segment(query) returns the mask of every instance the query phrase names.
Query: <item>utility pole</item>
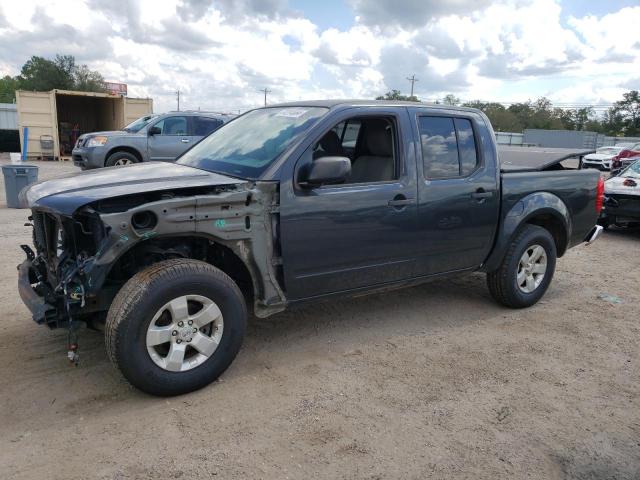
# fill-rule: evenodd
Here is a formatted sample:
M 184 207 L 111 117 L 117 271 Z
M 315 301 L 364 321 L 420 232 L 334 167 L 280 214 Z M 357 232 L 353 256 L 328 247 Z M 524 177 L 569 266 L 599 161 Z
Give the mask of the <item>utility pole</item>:
M 174 93 L 176 93 L 177 103 L 177 111 L 180 111 L 180 90 L 178 90 Z
M 268 88 L 265 88 L 258 91 L 265 93 L 264 94 L 264 106 L 267 106 L 267 94 L 272 92 L 273 91 L 266 89 Z
M 410 96 L 413 97 L 414 95 L 414 83 L 420 80 L 416 78 L 414 73 L 411 77 L 407 77 L 407 81 L 408 79 L 411 83 L 411 92 Z

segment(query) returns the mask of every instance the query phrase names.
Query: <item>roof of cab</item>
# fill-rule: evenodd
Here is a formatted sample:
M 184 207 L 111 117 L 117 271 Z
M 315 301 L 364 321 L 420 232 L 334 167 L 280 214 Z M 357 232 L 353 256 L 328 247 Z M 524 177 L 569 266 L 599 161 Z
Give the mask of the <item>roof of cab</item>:
M 420 102 L 385 100 L 367 100 L 335 99 L 333 100 L 311 100 L 281 103 L 269 105 L 262 108 L 281 107 L 320 107 L 329 108 L 344 107 L 375 106 L 386 107 L 401 106 L 422 107 L 432 109 L 468 111 L 478 112 L 473 108 Z

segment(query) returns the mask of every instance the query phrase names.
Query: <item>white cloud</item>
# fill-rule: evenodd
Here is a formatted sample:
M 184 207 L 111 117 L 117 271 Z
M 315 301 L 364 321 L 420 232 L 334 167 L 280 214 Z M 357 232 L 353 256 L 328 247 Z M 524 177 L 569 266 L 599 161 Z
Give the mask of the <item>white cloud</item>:
M 346 30 L 335 27 L 323 29 L 289 7 L 286 0 L 224 0 L 213 3 L 208 0 L 48 0 L 23 0 L 19 2 L 4 2 L 0 8 L 0 74 L 16 74 L 30 55 L 52 56 L 56 53 L 75 55 L 78 61 L 102 72 L 107 80 L 127 82 L 131 95 L 153 96 L 157 111 L 175 108 L 175 90 L 180 88 L 184 107 L 236 111 L 260 105 L 262 98 L 257 89 L 268 87 L 273 101 L 329 97 L 372 98 L 394 88 L 408 93 L 407 75 L 417 74 L 416 95 L 430 99 L 452 92 L 465 99 L 514 100 L 547 95 L 556 101 L 613 102 L 640 80 L 640 41 L 633 33 L 640 22 L 640 6 L 626 8 L 601 16 L 565 17 L 560 0 L 505 0 L 476 2 L 471 12 L 463 0 L 424 1 L 352 0 L 354 25 Z M 351 15 L 347 10 L 331 14 Z

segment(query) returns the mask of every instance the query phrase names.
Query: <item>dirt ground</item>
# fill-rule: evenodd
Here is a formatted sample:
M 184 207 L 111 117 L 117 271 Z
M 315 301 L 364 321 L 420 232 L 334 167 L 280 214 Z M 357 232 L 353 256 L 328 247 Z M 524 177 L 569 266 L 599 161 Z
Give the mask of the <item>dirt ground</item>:
M 108 361 L 100 333 L 82 330 L 80 340 L 81 366 L 71 368 L 66 358 L 66 331 L 51 331 L 32 322 L 16 291 L 16 265 L 22 260 L 21 243 L 30 243 L 30 228 L 23 227 L 28 211 L 7 209 L 0 204 L 0 308 L 3 314 L 0 348 L 0 479 L 86 479 L 244 478 L 420 479 L 429 478 L 640 479 L 640 231 L 610 231 L 590 247 L 579 246 L 560 259 L 553 284 L 541 303 L 521 312 L 500 307 L 490 299 L 481 273 L 400 291 L 316 305 L 251 322 L 242 351 L 220 381 L 196 393 L 169 399 L 152 398 L 128 387 Z M 41 179 L 75 171 L 70 164 L 39 163 Z

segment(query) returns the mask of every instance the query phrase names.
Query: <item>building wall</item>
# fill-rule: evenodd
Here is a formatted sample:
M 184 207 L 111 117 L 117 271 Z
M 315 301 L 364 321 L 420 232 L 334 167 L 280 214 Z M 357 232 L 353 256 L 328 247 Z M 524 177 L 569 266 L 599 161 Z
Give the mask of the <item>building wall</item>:
M 0 130 L 18 130 L 17 105 L 12 103 L 0 103 Z

